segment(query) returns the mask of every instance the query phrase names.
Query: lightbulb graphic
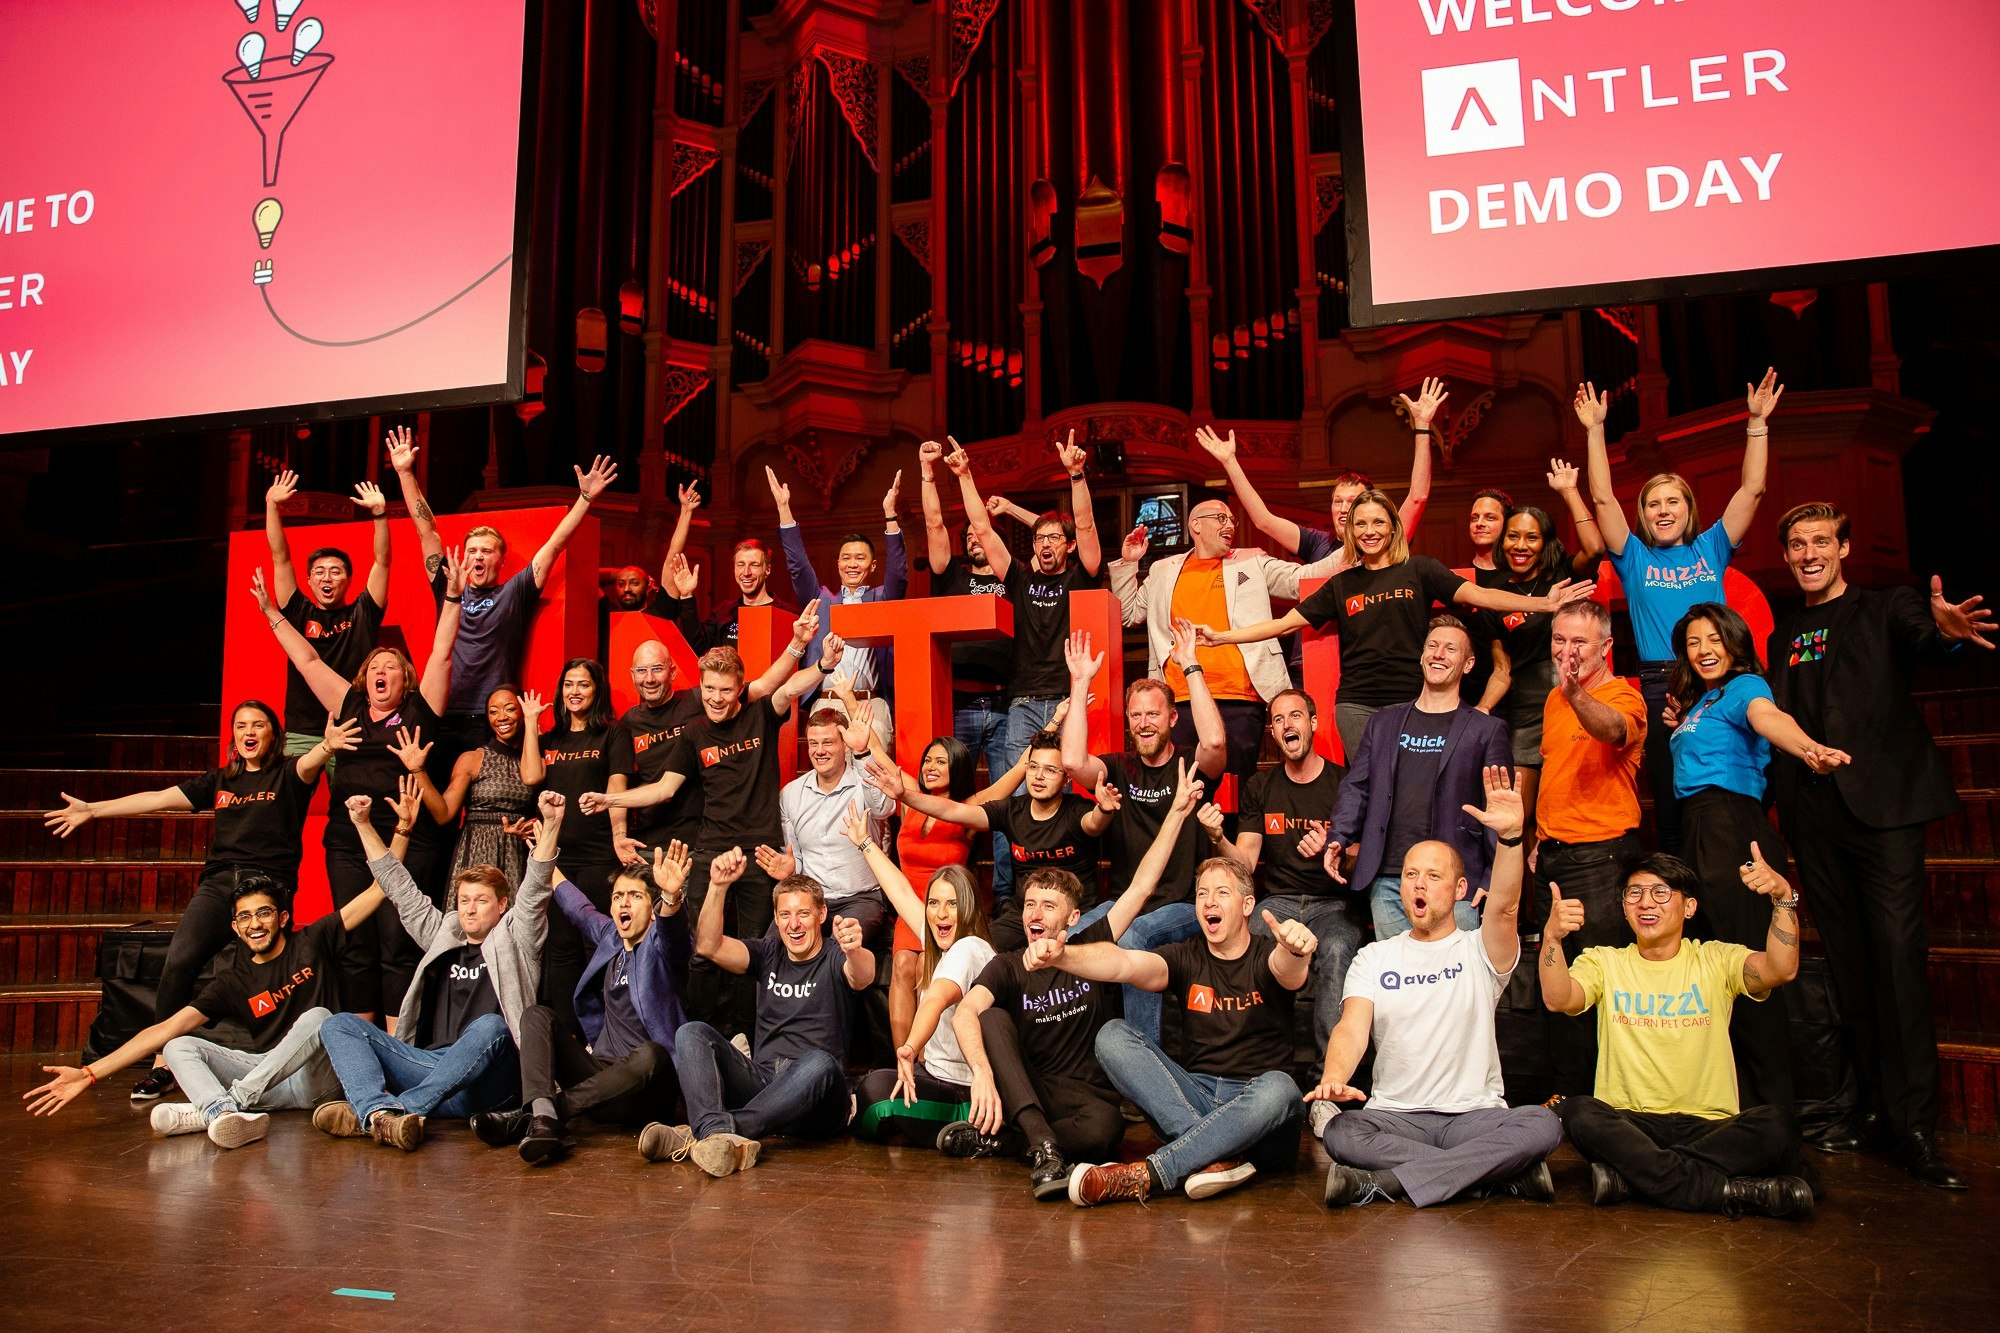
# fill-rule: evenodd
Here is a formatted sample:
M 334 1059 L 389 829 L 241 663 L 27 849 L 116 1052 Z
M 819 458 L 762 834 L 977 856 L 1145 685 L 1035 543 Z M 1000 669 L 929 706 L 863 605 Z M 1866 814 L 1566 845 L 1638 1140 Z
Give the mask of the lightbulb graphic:
M 262 0 L 236 0 L 237 5 L 243 12 L 247 22 L 254 23 L 258 20 Z
M 281 222 L 283 211 L 279 200 L 275 198 L 265 198 L 255 208 L 253 214 L 253 224 L 262 248 L 268 249 Z
M 290 59 L 292 65 L 296 66 L 300 64 L 311 50 L 318 45 L 323 36 L 323 25 L 315 18 L 309 17 L 301 22 L 295 35 Z M 281 17 L 281 31 L 283 21 Z
M 275 6 L 277 31 L 284 32 L 291 22 L 293 17 L 301 6 L 304 0 L 276 0 Z
M 261 69 L 261 62 L 265 49 L 265 40 L 261 34 L 251 33 L 244 36 L 238 44 L 237 53 L 242 66 L 252 80 L 258 79 Z

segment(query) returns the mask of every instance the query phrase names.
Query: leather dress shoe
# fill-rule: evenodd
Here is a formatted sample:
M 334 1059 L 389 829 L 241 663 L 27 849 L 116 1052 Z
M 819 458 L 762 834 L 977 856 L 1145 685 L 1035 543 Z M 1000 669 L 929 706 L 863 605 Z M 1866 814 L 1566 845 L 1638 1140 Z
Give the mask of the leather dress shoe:
M 1948 1190 L 1963 1190 L 1969 1188 L 1966 1179 L 1943 1157 L 1934 1135 L 1928 1132 L 1918 1132 L 1900 1137 L 1893 1147 L 1891 1156 L 1895 1164 L 1915 1179 L 1933 1188 Z

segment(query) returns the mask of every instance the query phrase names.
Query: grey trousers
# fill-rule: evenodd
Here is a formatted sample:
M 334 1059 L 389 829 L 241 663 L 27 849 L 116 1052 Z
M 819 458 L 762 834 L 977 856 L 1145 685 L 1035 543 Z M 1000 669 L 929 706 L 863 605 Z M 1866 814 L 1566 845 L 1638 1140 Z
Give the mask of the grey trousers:
M 1561 1140 L 1561 1124 L 1554 1112 L 1540 1106 L 1475 1110 L 1459 1113 L 1346 1110 L 1332 1119 L 1324 1134 L 1325 1147 L 1335 1162 L 1366 1170 L 1392 1169 L 1414 1205 L 1421 1207 L 1444 1201 L 1478 1185 L 1509 1179 L 1550 1154 Z
M 191 1104 L 201 1108 L 206 1123 L 229 1111 L 309 1109 L 340 1096 L 340 1084 L 322 1046 L 318 1030 L 331 1013 L 321 1006 L 304 1013 L 271 1051 L 261 1055 L 228 1048 L 204 1038 L 185 1035 L 170 1040 L 164 1048 L 165 1060 Z

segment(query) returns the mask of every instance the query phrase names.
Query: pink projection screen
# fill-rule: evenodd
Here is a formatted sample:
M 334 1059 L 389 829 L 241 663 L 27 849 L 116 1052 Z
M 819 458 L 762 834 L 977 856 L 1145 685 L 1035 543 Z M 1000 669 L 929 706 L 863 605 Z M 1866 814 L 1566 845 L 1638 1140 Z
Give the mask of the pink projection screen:
M 2000 244 L 2000 12 L 1992 0 L 1356 0 L 1354 85 L 1342 91 L 1352 322 L 1362 326 L 1735 290 L 1764 290 L 1887 271 L 1855 264 Z
M 5 0 L 0 44 L 0 436 L 192 418 L 204 426 L 501 401 L 520 397 L 525 228 L 520 196 L 528 0 L 175 0 Z

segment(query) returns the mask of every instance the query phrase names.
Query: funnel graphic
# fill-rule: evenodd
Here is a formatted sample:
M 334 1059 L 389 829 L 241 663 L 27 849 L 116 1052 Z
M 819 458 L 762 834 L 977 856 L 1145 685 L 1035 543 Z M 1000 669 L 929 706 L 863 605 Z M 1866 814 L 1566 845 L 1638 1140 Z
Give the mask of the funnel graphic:
M 284 136 L 289 126 L 334 59 L 330 54 L 308 54 L 298 65 L 263 71 L 261 78 L 242 65 L 225 73 L 222 77 L 256 127 L 262 139 L 264 186 L 276 186 Z

